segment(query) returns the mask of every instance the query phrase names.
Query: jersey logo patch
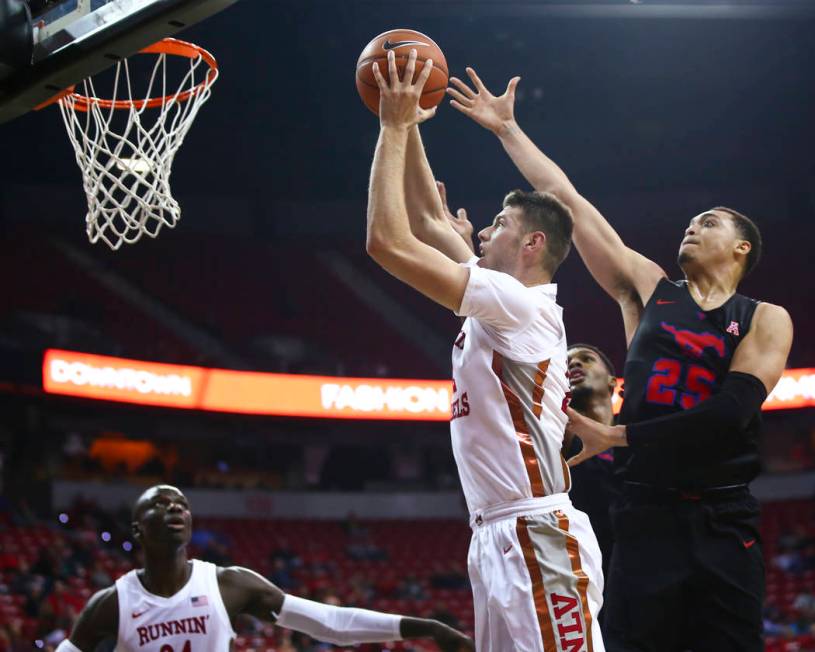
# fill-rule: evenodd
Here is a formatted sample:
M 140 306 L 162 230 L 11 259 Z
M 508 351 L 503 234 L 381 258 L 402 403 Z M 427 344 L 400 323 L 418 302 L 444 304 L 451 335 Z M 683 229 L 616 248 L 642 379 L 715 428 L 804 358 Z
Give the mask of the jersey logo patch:
M 192 606 L 196 607 L 207 606 L 208 604 L 208 600 L 207 596 L 203 595 L 201 596 L 195 596 L 191 598 Z
M 140 617 L 152 608 L 148 606 L 139 611 L 132 611 L 131 615 L 133 619 L 136 619 Z
M 455 346 L 460 349 L 463 350 L 464 346 L 464 342 L 466 338 L 466 334 L 463 330 L 462 332 L 460 332 L 456 339 L 454 343 Z
M 738 337 L 740 335 L 739 330 L 739 324 L 735 321 L 731 321 L 729 326 L 727 327 L 726 332 L 730 334 Z
M 675 341 L 684 352 L 698 358 L 702 356 L 706 349 L 711 348 L 720 357 L 725 357 L 725 346 L 724 339 L 709 332 L 699 333 L 688 330 L 679 329 L 672 325 L 665 322 L 661 322 L 662 329 L 673 335 Z
M 663 305 L 674 304 L 677 302 L 675 301 L 661 299 L 657 299 L 657 305 Z

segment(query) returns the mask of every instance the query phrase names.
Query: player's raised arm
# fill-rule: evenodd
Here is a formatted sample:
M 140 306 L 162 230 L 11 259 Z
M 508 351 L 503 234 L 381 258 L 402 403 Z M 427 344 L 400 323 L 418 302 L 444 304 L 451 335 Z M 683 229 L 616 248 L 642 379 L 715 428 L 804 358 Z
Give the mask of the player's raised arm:
M 457 631 L 434 620 L 411 618 L 363 609 L 333 606 L 285 594 L 275 585 L 253 571 L 240 567 L 220 568 L 218 576 L 219 586 L 224 603 L 231 616 L 244 613 L 289 629 L 305 633 L 317 640 L 343 646 L 418 638 L 433 638 L 442 650 L 453 652 L 473 649 L 471 640 Z
M 657 264 L 626 246 L 617 233 L 594 206 L 577 191 L 563 170 L 543 153 L 519 127 L 514 116 L 515 92 L 521 77 L 512 78 L 503 94 L 496 97 L 485 86 L 472 68 L 466 68 L 473 85 L 473 89 L 460 79 L 453 77 L 448 92 L 453 98 L 451 105 L 497 136 L 518 169 L 536 190 L 554 194 L 573 211 L 574 223 L 574 242 L 584 262 L 595 279 L 611 296 L 622 304 L 631 300 L 632 294 L 644 306 L 658 282 L 665 274 Z
M 456 262 L 465 262 L 473 255 L 472 226 L 466 218 L 466 211 L 460 208 L 458 216 L 452 215 L 447 206 L 444 185 L 435 180 L 425 152 L 418 125 L 414 125 L 409 131 L 406 157 L 405 186 L 406 207 L 412 232 L 423 242 L 437 249 Z M 469 234 L 457 227 L 469 225 Z
M 381 128 L 372 166 L 369 194 L 366 249 L 371 257 L 388 272 L 440 304 L 457 311 L 460 306 L 470 272 L 445 255 L 416 238 L 410 229 L 405 192 L 406 159 L 410 128 L 434 115 L 435 110 L 424 110 L 419 107 L 420 94 L 432 68 L 432 61 L 426 61 L 414 84 L 413 79 L 416 62 L 416 52 L 412 49 L 404 74 L 404 80 L 400 80 L 392 50 L 388 53 L 389 81 L 385 79 L 374 62 L 374 74 L 380 90 L 380 116 Z
M 106 589 L 101 590 L 92 596 L 79 615 L 69 638 L 65 639 L 57 648 L 57 652 L 93 652 L 99 644 L 108 639 L 116 640 L 118 632 L 118 597 L 115 585 Z

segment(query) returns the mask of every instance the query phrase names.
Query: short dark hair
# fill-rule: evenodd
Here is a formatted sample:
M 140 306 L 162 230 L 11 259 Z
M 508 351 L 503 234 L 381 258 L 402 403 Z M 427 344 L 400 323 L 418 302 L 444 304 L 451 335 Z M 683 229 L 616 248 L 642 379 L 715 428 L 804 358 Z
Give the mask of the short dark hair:
M 751 245 L 751 249 L 747 256 L 744 271 L 742 278 L 746 277 L 757 265 L 761 257 L 763 244 L 761 234 L 757 226 L 753 221 L 743 214 L 733 209 L 722 206 L 718 206 L 711 210 L 726 212 L 730 217 L 732 222 L 742 239 L 747 240 Z
M 513 190 L 506 195 L 503 202 L 503 206 L 517 207 L 522 210 L 525 224 L 529 231 L 539 230 L 545 233 L 547 239 L 546 254 L 544 258 L 544 264 L 547 270 L 554 273 L 570 252 L 573 227 L 573 219 L 570 209 L 551 193 L 527 192 L 520 190 Z
M 587 349 L 595 353 L 600 358 L 607 369 L 610 375 L 616 377 L 616 373 L 615 368 L 609 357 L 604 352 L 594 345 L 583 343 L 568 344 L 567 352 L 577 348 Z

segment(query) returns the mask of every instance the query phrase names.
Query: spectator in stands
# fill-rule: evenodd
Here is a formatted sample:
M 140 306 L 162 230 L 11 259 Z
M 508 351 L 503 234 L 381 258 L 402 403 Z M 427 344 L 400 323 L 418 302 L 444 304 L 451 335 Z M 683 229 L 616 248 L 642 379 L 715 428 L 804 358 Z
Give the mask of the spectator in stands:
M 99 562 L 93 564 L 90 577 L 92 587 L 97 590 L 110 585 L 113 581 L 110 575 Z
M 792 604 L 792 607 L 807 621 L 811 623 L 815 623 L 815 594 L 811 591 L 798 594 Z
M 356 560 L 360 560 L 379 561 L 387 559 L 387 553 L 384 549 L 379 548 L 371 539 L 353 541 L 346 546 L 346 552 L 349 558 Z
M 279 538 L 277 545 L 271 554 L 271 560 L 273 564 L 280 559 L 289 571 L 302 565 L 302 560 L 298 554 L 291 548 L 288 540 L 284 538 Z
M 292 590 L 294 587 L 294 583 L 286 561 L 281 558 L 273 558 L 272 569 L 269 575 L 269 580 L 284 590 Z
M 30 618 L 37 619 L 41 617 L 42 607 L 46 594 L 45 580 L 40 576 L 33 576 L 25 589 L 25 598 L 23 612 Z
M 426 599 L 426 595 L 422 586 L 418 579 L 412 573 L 403 579 L 397 590 L 398 598 L 418 601 Z
M 81 610 L 84 604 L 84 600 L 73 592 L 68 591 L 64 583 L 58 580 L 54 584 L 52 591 L 48 596 L 47 601 L 53 612 L 58 618 L 64 616 L 70 616 L 72 620 Z
M 430 577 L 430 583 L 433 588 L 442 589 L 449 589 L 453 590 L 469 588 L 469 583 L 467 578 L 461 571 L 455 562 L 450 562 L 447 566 L 442 562 L 437 562 L 433 573 Z
M 793 573 L 801 572 L 804 568 L 804 558 L 798 550 L 792 550 L 776 555 L 772 561 L 773 565 L 784 572 Z
M 765 606 L 763 612 L 763 628 L 765 636 L 770 637 L 782 636 L 786 634 L 789 628 L 783 624 L 784 617 L 777 605 L 769 602 Z

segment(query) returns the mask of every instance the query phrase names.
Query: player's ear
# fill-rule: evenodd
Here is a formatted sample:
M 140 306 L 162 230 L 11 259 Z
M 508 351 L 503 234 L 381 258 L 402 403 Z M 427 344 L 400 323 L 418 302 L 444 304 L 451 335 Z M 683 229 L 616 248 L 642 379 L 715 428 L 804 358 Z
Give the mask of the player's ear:
M 608 375 L 608 387 L 609 395 L 613 397 L 616 387 L 617 383 L 617 379 L 612 375 Z
M 747 240 L 738 240 L 736 246 L 736 251 L 744 255 L 748 255 L 752 248 L 752 244 Z
M 137 541 L 141 543 L 141 529 L 138 521 L 131 521 L 131 530 L 133 538 Z
M 543 249 L 546 245 L 546 235 L 541 231 L 532 231 L 527 234 L 524 241 L 524 246 L 534 251 Z

